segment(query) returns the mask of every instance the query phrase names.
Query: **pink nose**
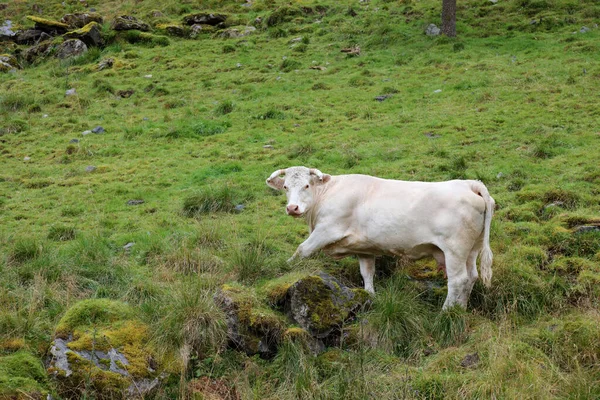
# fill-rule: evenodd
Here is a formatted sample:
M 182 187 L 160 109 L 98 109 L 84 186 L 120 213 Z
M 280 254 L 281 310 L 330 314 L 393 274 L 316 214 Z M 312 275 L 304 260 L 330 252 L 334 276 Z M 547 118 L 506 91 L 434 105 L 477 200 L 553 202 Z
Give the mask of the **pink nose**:
M 300 214 L 298 205 L 291 204 L 287 206 L 286 210 L 288 215 L 298 215 Z

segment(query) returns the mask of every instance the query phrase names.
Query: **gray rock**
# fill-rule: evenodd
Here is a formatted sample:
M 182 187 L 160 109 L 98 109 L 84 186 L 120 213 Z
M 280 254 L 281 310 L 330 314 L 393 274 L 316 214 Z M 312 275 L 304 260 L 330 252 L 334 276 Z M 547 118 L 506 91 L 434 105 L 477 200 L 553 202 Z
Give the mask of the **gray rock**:
M 56 54 L 56 57 L 60 59 L 64 59 L 68 58 L 82 55 L 89 50 L 88 49 L 87 45 L 82 41 L 78 39 L 68 39 L 58 46 Z
M 298 38 L 294 38 L 289 41 L 289 43 L 297 43 L 302 41 L 302 37 L 296 37 Z
M 493 4 L 497 4 L 498 2 L 498 0 L 488 0 L 489 2 Z
M 600 232 L 600 225 L 585 225 L 583 226 L 579 226 L 575 228 L 573 232 L 576 234 L 580 234 L 590 232 Z
M 79 140 L 77 139 L 72 139 L 68 142 L 71 143 L 79 143 Z
M 251 34 L 257 30 L 254 26 L 242 26 L 244 27 L 239 27 L 229 28 L 224 30 L 219 33 L 219 36 L 223 38 L 238 38 L 247 36 Z
M 70 88 L 72 89 L 69 89 L 65 91 L 65 95 L 68 96 L 76 95 L 77 93 L 76 94 L 76 89 L 74 88 Z
M 26 62 L 31 63 L 35 61 L 39 58 L 48 56 L 55 47 L 51 42 L 47 41 L 34 46 L 26 50 L 22 53 L 22 57 Z
M 239 213 L 243 211 L 245 207 L 245 205 L 241 204 L 239 204 L 234 207 L 234 210 Z
M 3 24 L 1 25 L 0 26 L 0 37 L 3 36 L 12 37 L 16 35 L 16 34 L 12 29 L 12 21 L 10 20 L 5 20 Z
M 201 24 L 210 25 L 215 26 L 222 23 L 227 19 L 227 15 L 222 14 L 206 13 L 198 13 L 194 14 L 188 15 L 183 18 L 184 23 L 188 25 Z
M 428 132 L 424 133 L 424 137 L 425 136 L 432 139 L 436 139 L 441 137 L 441 135 L 433 133 L 434 132 Z
M 441 89 L 437 89 L 436 91 L 435 89 L 433 93 L 440 93 L 443 91 Z
M 504 177 L 504 173 L 503 172 L 499 172 L 496 176 L 497 179 L 500 179 Z
M 55 368 L 56 368 L 64 372 L 65 376 L 68 377 L 72 374 L 72 370 L 70 368 L 67 356 L 67 351 L 69 351 L 67 345 L 67 341 L 60 338 L 56 338 L 50 350 Z M 73 340 L 70 336 L 69 341 Z
M 31 157 L 27 156 L 26 156 L 22 159 L 25 161 L 30 161 L 31 159 Z
M 272 145 L 264 145 L 263 148 L 266 149 L 272 149 L 275 147 Z
M 51 36 L 43 31 L 34 29 L 30 29 L 23 31 L 19 32 L 13 39 L 17 44 L 28 45 L 33 45 L 52 38 Z
M 91 130 L 87 130 L 81 133 L 83 134 L 81 135 L 85 136 L 92 133 L 92 132 Z
M 150 26 L 146 23 L 132 16 L 123 15 L 115 18 L 111 26 L 113 30 L 119 31 L 130 30 L 150 31 Z
M 133 206 L 143 204 L 144 202 L 144 200 L 139 199 L 135 199 L 133 200 L 129 200 L 127 201 L 127 205 Z
M 80 13 L 66 14 L 61 18 L 61 22 L 66 24 L 73 28 L 82 28 L 88 24 L 92 22 L 96 22 L 99 24 L 103 24 L 103 17 L 97 14 L 91 12 L 89 13 Z
M 93 172 L 98 168 L 95 166 L 87 166 L 85 170 L 85 171 L 89 173 Z
M 0 72 L 7 72 L 21 68 L 17 60 L 14 56 L 6 54 L 1 54 L 0 57 Z
M 198 24 L 195 24 L 191 26 L 190 31 L 190 38 L 194 38 L 198 36 L 202 31 L 203 30 L 202 25 Z
M 126 251 L 129 251 L 135 244 L 134 242 L 131 242 L 127 243 L 124 247 L 123 245 L 123 249 Z
M 392 97 L 392 95 L 390 94 L 386 94 L 384 95 L 379 95 L 374 98 L 377 101 L 382 102 L 388 98 Z
M 557 201 L 546 205 L 544 208 L 545 209 L 547 209 L 555 207 L 562 207 L 564 206 L 564 202 L 562 201 Z
M 92 129 L 92 132 L 96 134 L 100 134 L 105 132 L 105 129 L 101 126 L 96 126 L 96 127 Z
M 109 58 L 102 60 L 99 62 L 97 67 L 98 71 L 100 71 L 108 68 L 112 68 L 112 67 L 114 63 L 114 59 L 112 58 Z
M 473 368 L 477 366 L 480 360 L 479 356 L 477 352 L 471 354 L 467 354 L 461 362 L 461 367 L 466 368 Z
M 578 31 L 581 33 L 586 33 L 590 31 L 591 29 L 585 26 L 584 26 Z
M 440 34 L 440 28 L 439 28 L 434 24 L 429 24 L 426 29 L 425 32 L 427 36 L 436 36 Z

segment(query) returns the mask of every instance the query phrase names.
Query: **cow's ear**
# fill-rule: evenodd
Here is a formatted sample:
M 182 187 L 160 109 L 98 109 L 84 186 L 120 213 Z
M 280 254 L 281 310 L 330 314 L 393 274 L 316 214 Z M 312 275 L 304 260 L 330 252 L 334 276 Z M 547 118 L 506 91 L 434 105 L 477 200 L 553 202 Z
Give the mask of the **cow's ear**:
M 327 174 L 323 174 L 322 179 L 323 180 L 318 180 L 317 178 L 317 183 L 322 184 L 324 184 L 330 181 L 331 179 L 331 175 Z
M 275 178 L 270 178 L 266 180 L 266 184 L 272 188 L 278 190 L 282 190 L 283 188 L 284 183 L 284 179 L 283 179 L 279 177 L 273 177 Z

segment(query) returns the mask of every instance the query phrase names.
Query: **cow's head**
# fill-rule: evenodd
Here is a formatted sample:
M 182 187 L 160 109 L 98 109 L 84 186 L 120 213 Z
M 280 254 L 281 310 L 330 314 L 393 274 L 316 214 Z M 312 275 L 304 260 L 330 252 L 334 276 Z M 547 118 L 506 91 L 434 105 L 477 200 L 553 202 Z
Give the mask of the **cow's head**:
M 288 201 L 286 209 L 287 214 L 296 217 L 302 216 L 306 211 L 312 207 L 314 199 L 315 187 L 328 182 L 332 177 L 316 169 L 300 166 L 298 167 L 292 167 L 275 171 L 266 181 L 267 185 L 275 189 L 285 191 Z

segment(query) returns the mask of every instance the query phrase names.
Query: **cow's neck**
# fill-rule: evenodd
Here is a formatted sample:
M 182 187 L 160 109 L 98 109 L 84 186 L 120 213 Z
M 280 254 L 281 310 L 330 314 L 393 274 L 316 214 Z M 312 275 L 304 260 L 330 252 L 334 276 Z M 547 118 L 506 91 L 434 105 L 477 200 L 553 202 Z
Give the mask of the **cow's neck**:
M 312 233 L 316 225 L 318 212 L 322 202 L 325 193 L 333 186 L 334 182 L 334 177 L 332 177 L 330 181 L 325 184 L 321 185 L 314 186 L 313 199 L 313 205 L 309 208 L 305 214 L 305 219 L 309 228 L 309 233 Z

